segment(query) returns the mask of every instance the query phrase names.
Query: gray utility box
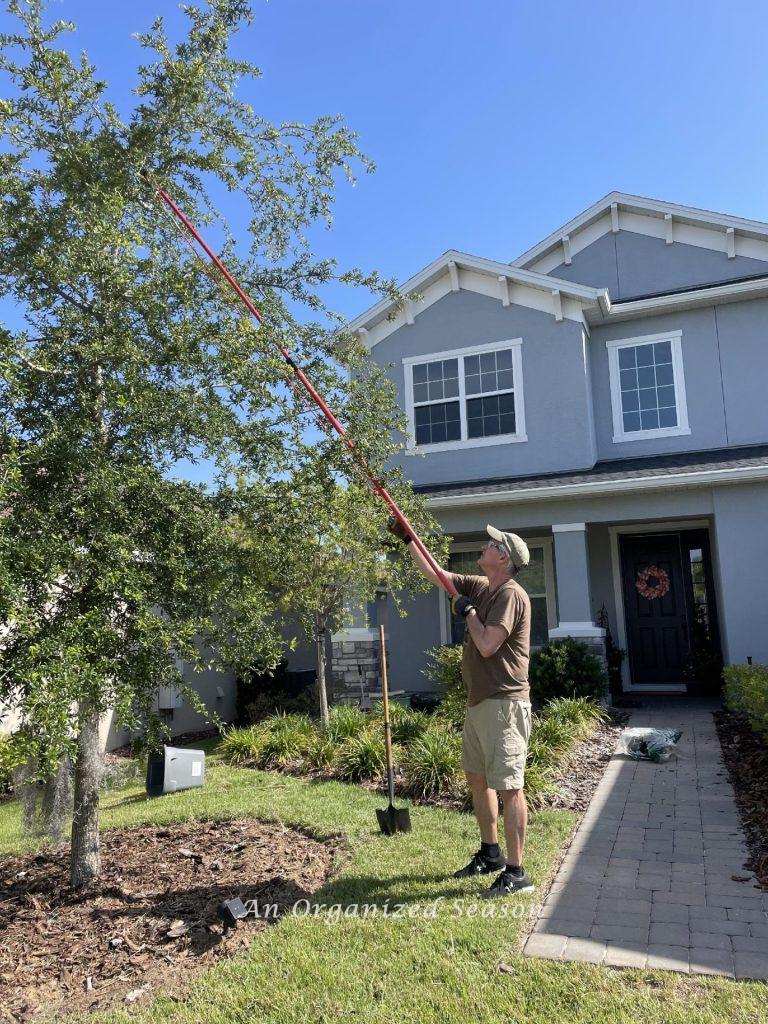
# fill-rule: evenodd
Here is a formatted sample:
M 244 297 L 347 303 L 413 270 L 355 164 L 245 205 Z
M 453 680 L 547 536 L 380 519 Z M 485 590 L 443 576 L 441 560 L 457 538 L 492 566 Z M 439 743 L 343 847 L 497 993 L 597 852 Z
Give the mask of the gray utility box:
M 146 790 L 150 798 L 181 790 L 203 786 L 205 775 L 205 751 L 165 746 L 162 754 L 154 753 L 149 756 L 147 768 Z

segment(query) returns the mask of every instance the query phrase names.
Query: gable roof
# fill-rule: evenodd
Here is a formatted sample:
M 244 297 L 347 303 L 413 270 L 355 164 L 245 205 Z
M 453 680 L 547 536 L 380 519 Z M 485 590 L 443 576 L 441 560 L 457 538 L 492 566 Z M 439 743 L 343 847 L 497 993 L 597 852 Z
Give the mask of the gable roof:
M 768 223 L 747 219 L 615 191 L 608 194 L 511 262 L 511 266 L 545 274 L 564 263 L 568 264 L 576 253 L 609 232 L 627 230 L 664 239 L 669 244 L 675 241 L 723 252 L 732 258 L 737 255 L 768 261 Z
M 556 320 L 570 319 L 585 324 L 584 310 L 596 307 L 606 312 L 611 308 L 607 290 L 577 284 L 503 263 L 450 249 L 401 285 L 401 291 L 404 297 L 404 307 L 399 310 L 391 299 L 382 300 L 351 321 L 347 328 L 361 334 L 369 350 L 398 328 L 414 322 L 414 317 L 450 292 L 465 289 L 494 297 L 505 305 L 514 304 L 532 307 L 554 315 Z M 410 297 L 417 292 L 420 298 Z

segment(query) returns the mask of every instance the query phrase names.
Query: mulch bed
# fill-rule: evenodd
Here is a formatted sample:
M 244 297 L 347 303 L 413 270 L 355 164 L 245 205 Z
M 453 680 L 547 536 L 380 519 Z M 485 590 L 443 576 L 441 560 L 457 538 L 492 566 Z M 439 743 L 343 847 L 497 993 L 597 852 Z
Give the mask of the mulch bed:
M 749 850 L 749 859 L 746 865 L 754 874 L 761 887 L 768 890 L 768 781 L 768 742 L 751 728 L 745 714 L 719 710 L 714 716 L 724 760 L 734 792 Z
M 53 847 L 38 854 L 2 859 L 0 872 L 0 1020 L 29 1021 L 42 1009 L 59 1012 L 86 1011 L 144 1002 L 159 992 L 181 998 L 196 972 L 247 946 L 268 921 L 251 915 L 227 932 L 216 911 L 221 901 L 234 897 L 279 905 L 279 914 L 319 889 L 348 856 L 340 838 L 324 844 L 291 828 L 248 820 L 182 822 L 169 827 L 143 827 L 104 831 L 101 836 L 102 874 L 85 893 L 76 893 L 68 886 L 69 844 Z
M 570 810 L 580 813 L 585 811 L 600 780 L 616 748 L 619 736 L 629 719 L 629 713 L 610 706 L 606 710 L 610 718 L 600 724 L 591 737 L 577 745 L 557 773 L 554 793 L 545 798 L 544 806 Z

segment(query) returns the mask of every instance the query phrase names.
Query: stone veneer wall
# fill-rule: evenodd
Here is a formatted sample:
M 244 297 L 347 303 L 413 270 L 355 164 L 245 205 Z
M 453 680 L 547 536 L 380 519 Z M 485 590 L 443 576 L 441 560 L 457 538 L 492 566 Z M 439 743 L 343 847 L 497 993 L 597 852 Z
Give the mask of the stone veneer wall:
M 332 642 L 331 689 L 332 702 L 353 703 L 368 706 L 369 702 L 380 696 L 382 688 L 380 669 L 380 653 L 378 640 L 341 640 Z

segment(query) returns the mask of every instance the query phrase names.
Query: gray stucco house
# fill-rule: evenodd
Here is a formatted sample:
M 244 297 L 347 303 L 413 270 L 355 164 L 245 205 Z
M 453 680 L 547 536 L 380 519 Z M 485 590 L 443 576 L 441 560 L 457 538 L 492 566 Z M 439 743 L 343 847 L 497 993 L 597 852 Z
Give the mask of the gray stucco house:
M 402 285 L 403 294 L 419 294 L 399 312 L 383 301 L 352 322 L 374 358 L 391 375 L 409 422 L 409 449 L 400 457 L 406 473 L 454 541 L 450 569 L 471 572 L 488 522 L 526 537 L 533 561 L 520 580 L 532 596 L 534 644 L 565 635 L 582 638 L 598 649 L 604 646 L 603 612 L 615 644 L 628 651 L 622 668 L 624 692 L 695 693 L 690 676 L 690 651 L 707 633 L 727 663 L 768 659 L 768 224 L 613 192 L 507 264 L 450 250 Z M 390 621 L 391 685 L 410 692 L 432 686 L 422 673 L 425 649 L 456 639 L 446 597 L 435 589 L 408 605 L 409 617 Z M 375 636 L 364 620 L 341 641 L 364 643 Z

